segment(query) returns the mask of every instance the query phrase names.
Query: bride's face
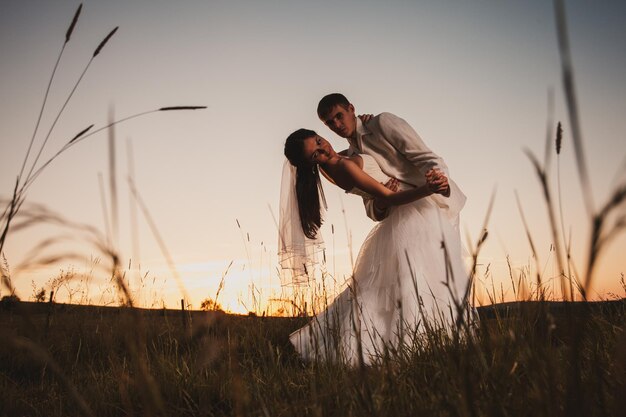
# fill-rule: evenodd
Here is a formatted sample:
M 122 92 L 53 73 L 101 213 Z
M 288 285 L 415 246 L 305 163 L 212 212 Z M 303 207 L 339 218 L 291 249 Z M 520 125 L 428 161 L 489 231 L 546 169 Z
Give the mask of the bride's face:
M 328 141 L 318 135 L 316 135 L 303 140 L 303 150 L 305 159 L 313 164 L 325 164 L 335 153 L 332 147 Z

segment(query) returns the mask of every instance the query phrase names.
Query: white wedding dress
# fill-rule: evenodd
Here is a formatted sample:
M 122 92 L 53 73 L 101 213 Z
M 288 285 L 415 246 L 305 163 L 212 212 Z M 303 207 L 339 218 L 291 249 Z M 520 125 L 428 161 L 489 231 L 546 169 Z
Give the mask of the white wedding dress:
M 414 337 L 424 330 L 424 320 L 451 323 L 456 315 L 455 300 L 462 300 L 468 280 L 462 257 L 459 231 L 429 196 L 412 203 L 391 208 L 387 218 L 376 224 L 365 240 L 355 263 L 354 274 L 350 284 L 326 309 L 315 316 L 310 323 L 291 334 L 290 339 L 297 352 L 306 360 L 334 360 L 357 364 L 361 353 L 365 363 L 370 364 L 383 354 L 386 348 L 396 348 L 400 342 L 410 344 Z M 389 180 L 372 157 L 362 153 L 364 171 L 379 182 L 384 183 Z M 360 190 L 354 189 L 348 193 L 369 197 Z M 401 190 L 410 186 L 401 183 Z

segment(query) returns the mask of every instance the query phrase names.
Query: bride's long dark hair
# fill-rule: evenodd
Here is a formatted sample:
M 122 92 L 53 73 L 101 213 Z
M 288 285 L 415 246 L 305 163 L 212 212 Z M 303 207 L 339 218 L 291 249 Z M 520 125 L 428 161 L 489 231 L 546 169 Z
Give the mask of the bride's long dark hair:
M 305 236 L 311 239 L 315 238 L 318 230 L 322 223 L 321 208 L 322 203 L 326 208 L 326 201 L 321 184 L 318 165 L 310 162 L 304 156 L 304 140 L 316 136 L 316 132 L 306 129 L 299 129 L 288 136 L 284 148 L 284 154 L 292 165 L 296 167 L 296 193 L 300 220 Z

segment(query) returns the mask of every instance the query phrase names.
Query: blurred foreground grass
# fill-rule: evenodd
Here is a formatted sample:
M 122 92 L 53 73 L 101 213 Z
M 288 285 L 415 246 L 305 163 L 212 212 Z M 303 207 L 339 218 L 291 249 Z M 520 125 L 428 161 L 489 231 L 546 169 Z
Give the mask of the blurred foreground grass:
M 626 376 L 626 299 L 593 303 L 520 302 L 479 308 L 480 322 L 456 338 L 441 332 L 430 331 L 412 345 L 381 357 L 376 366 L 361 368 L 329 363 L 302 363 L 289 343 L 288 334 L 305 323 L 307 318 L 284 318 L 229 315 L 221 312 L 187 312 L 184 320 L 181 311 L 16 302 L 4 304 L 0 312 L 0 332 L 4 339 L 0 346 L 0 414 L 4 416 L 59 416 L 91 414 L 101 416 L 154 415 L 183 416 L 233 415 L 238 416 L 367 416 L 488 416 L 624 415 Z

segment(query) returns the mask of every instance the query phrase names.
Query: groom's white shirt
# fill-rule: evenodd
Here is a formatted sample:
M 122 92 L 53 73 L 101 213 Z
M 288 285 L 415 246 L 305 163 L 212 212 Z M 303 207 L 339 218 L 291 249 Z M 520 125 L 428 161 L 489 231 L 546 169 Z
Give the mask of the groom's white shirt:
M 417 187 L 425 184 L 425 173 L 430 169 L 436 167 L 445 173 L 449 180 L 450 194 L 447 198 L 436 193 L 430 196 L 437 205 L 442 208 L 454 224 L 458 226 L 458 215 L 465 202 L 466 198 L 454 181 L 450 178 L 448 168 L 441 157 L 431 151 L 411 126 L 404 120 L 390 113 L 382 113 L 372 118 L 365 126 L 357 117 L 356 139 L 348 139 L 350 146 L 348 153 L 365 153 L 371 155 L 386 174 L 399 180 Z M 388 215 L 388 210 L 381 211 L 374 209 L 373 199 L 363 199 L 368 217 L 378 221 L 383 219 Z

